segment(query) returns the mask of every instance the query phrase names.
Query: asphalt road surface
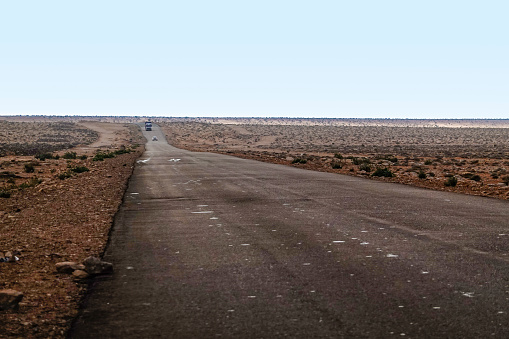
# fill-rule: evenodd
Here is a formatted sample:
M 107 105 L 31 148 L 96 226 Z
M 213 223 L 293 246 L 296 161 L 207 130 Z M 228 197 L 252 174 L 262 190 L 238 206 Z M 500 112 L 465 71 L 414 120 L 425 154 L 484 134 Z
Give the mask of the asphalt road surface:
M 146 151 L 138 163 L 116 220 L 104 260 L 114 263 L 115 274 L 96 279 L 81 314 L 69 335 L 73 338 L 365 338 L 407 337 L 412 338 L 509 338 L 509 204 L 505 201 L 434 191 L 346 176 L 311 171 L 214 154 L 183 151 L 167 144 L 157 125 L 153 132 L 144 132 L 148 140 L 155 135 L 160 141 L 149 141 Z

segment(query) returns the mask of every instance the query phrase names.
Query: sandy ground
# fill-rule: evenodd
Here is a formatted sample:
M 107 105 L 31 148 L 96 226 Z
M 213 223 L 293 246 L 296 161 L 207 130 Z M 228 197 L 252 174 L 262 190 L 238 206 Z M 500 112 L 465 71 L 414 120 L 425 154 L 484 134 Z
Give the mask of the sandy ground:
M 346 174 L 434 189 L 505 199 L 509 199 L 509 122 L 505 120 L 429 121 L 382 121 L 378 120 L 330 121 L 306 120 L 299 125 L 297 121 L 281 119 L 241 119 L 219 120 L 201 119 L 178 120 L 160 122 L 167 135 L 169 142 L 178 147 L 199 151 L 215 152 L 313 170 Z M 390 177 L 376 176 L 390 173 Z M 451 181 L 456 181 L 456 185 L 450 185 Z
M 59 159 L 37 159 L 32 156 L 11 155 L 1 158 L 1 173 L 8 173 L 14 177 L 1 177 L 0 183 L 11 195 L 7 198 L 0 198 L 0 252 L 4 253 L 8 251 L 18 253 L 19 261 L 0 263 L 0 289 L 13 289 L 25 293 L 18 309 L 0 311 L 0 338 L 64 338 L 76 314 L 87 286 L 88 280 L 76 280 L 70 275 L 56 273 L 55 266 L 56 262 L 69 261 L 80 262 L 88 256 L 101 256 L 107 243 L 109 232 L 136 160 L 143 151 L 143 147 L 134 145 L 144 141 L 135 127 L 94 122 L 82 124 L 80 128 L 92 128 L 102 136 L 90 145 L 86 145 L 52 153 L 60 155 Z M 98 161 L 92 159 L 97 150 L 103 153 L 117 151 L 114 157 Z M 76 159 L 63 159 L 64 154 L 76 152 Z M 34 171 L 28 174 L 24 171 L 26 164 L 32 164 Z M 81 173 L 72 172 L 76 168 L 85 168 L 89 170 Z
M 126 125 L 122 124 L 117 124 L 94 121 L 82 121 L 77 124 L 79 125 L 92 130 L 96 131 L 99 135 L 98 140 L 86 146 L 82 146 L 78 149 L 85 151 L 92 150 L 94 151 L 99 148 L 111 148 L 119 145 L 120 144 L 125 144 L 129 143 L 129 135 L 126 131 Z

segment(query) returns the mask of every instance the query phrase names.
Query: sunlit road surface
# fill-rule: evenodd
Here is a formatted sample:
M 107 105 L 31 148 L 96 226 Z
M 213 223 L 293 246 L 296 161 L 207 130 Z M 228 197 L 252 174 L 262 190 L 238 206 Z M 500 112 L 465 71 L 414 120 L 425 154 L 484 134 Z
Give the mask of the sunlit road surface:
M 509 204 L 505 201 L 434 191 L 334 174 L 316 172 L 214 154 L 183 151 L 168 145 L 157 126 L 153 132 L 144 132 L 149 141 L 155 135 L 160 140 L 147 142 L 147 150 L 138 163 L 116 220 L 104 260 L 112 262 L 116 270 L 113 275 L 96 279 L 82 314 L 70 335 L 74 338 L 217 338 L 379 338 L 383 337 L 432 338 L 509 338 Z

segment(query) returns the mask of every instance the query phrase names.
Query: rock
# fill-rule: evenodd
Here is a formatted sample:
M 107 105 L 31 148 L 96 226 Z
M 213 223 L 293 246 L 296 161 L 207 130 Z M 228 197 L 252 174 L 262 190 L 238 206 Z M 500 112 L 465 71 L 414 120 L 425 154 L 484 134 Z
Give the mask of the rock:
M 71 274 L 76 270 L 82 270 L 84 269 L 84 265 L 76 263 L 77 262 L 60 262 L 55 265 L 56 267 L 57 272 L 62 273 Z
M 5 310 L 15 308 L 17 308 L 19 303 L 22 299 L 23 297 L 23 293 L 15 290 L 9 289 L 2 289 L 4 290 L 0 290 L 0 310 Z
M 15 262 L 19 260 L 19 258 L 10 251 L 6 251 L 8 252 L 5 252 L 5 256 L 1 251 L 0 254 L 0 262 L 11 262 L 11 263 Z
M 86 271 L 82 270 L 76 270 L 71 274 L 77 279 L 85 279 L 89 277 L 89 275 Z
M 102 261 L 98 258 L 94 257 L 89 257 L 84 260 L 83 264 L 85 265 L 85 270 L 88 274 L 92 275 L 96 275 L 112 273 L 113 271 L 113 265 L 110 263 Z

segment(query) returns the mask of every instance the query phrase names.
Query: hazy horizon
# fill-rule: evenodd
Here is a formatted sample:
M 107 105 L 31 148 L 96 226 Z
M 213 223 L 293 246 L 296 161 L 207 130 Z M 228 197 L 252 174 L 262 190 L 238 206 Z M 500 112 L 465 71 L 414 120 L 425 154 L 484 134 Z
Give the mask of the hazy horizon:
M 413 120 L 436 121 L 445 121 L 449 120 L 458 121 L 477 120 L 481 121 L 488 120 L 486 121 L 495 120 L 509 120 L 509 118 L 388 118 L 342 117 L 304 117 L 274 116 L 270 117 L 256 116 L 179 116 L 165 116 L 161 115 L 157 116 L 153 115 L 68 115 L 28 114 L 23 114 L 11 115 L 8 114 L 4 115 L 0 115 L 0 120 L 2 116 L 4 118 L 27 117 L 62 118 L 143 118 L 180 119 L 216 119 L 220 120 L 237 119 L 239 120 L 256 119 L 264 120 L 262 119 L 273 120 L 281 119 L 296 120 Z

